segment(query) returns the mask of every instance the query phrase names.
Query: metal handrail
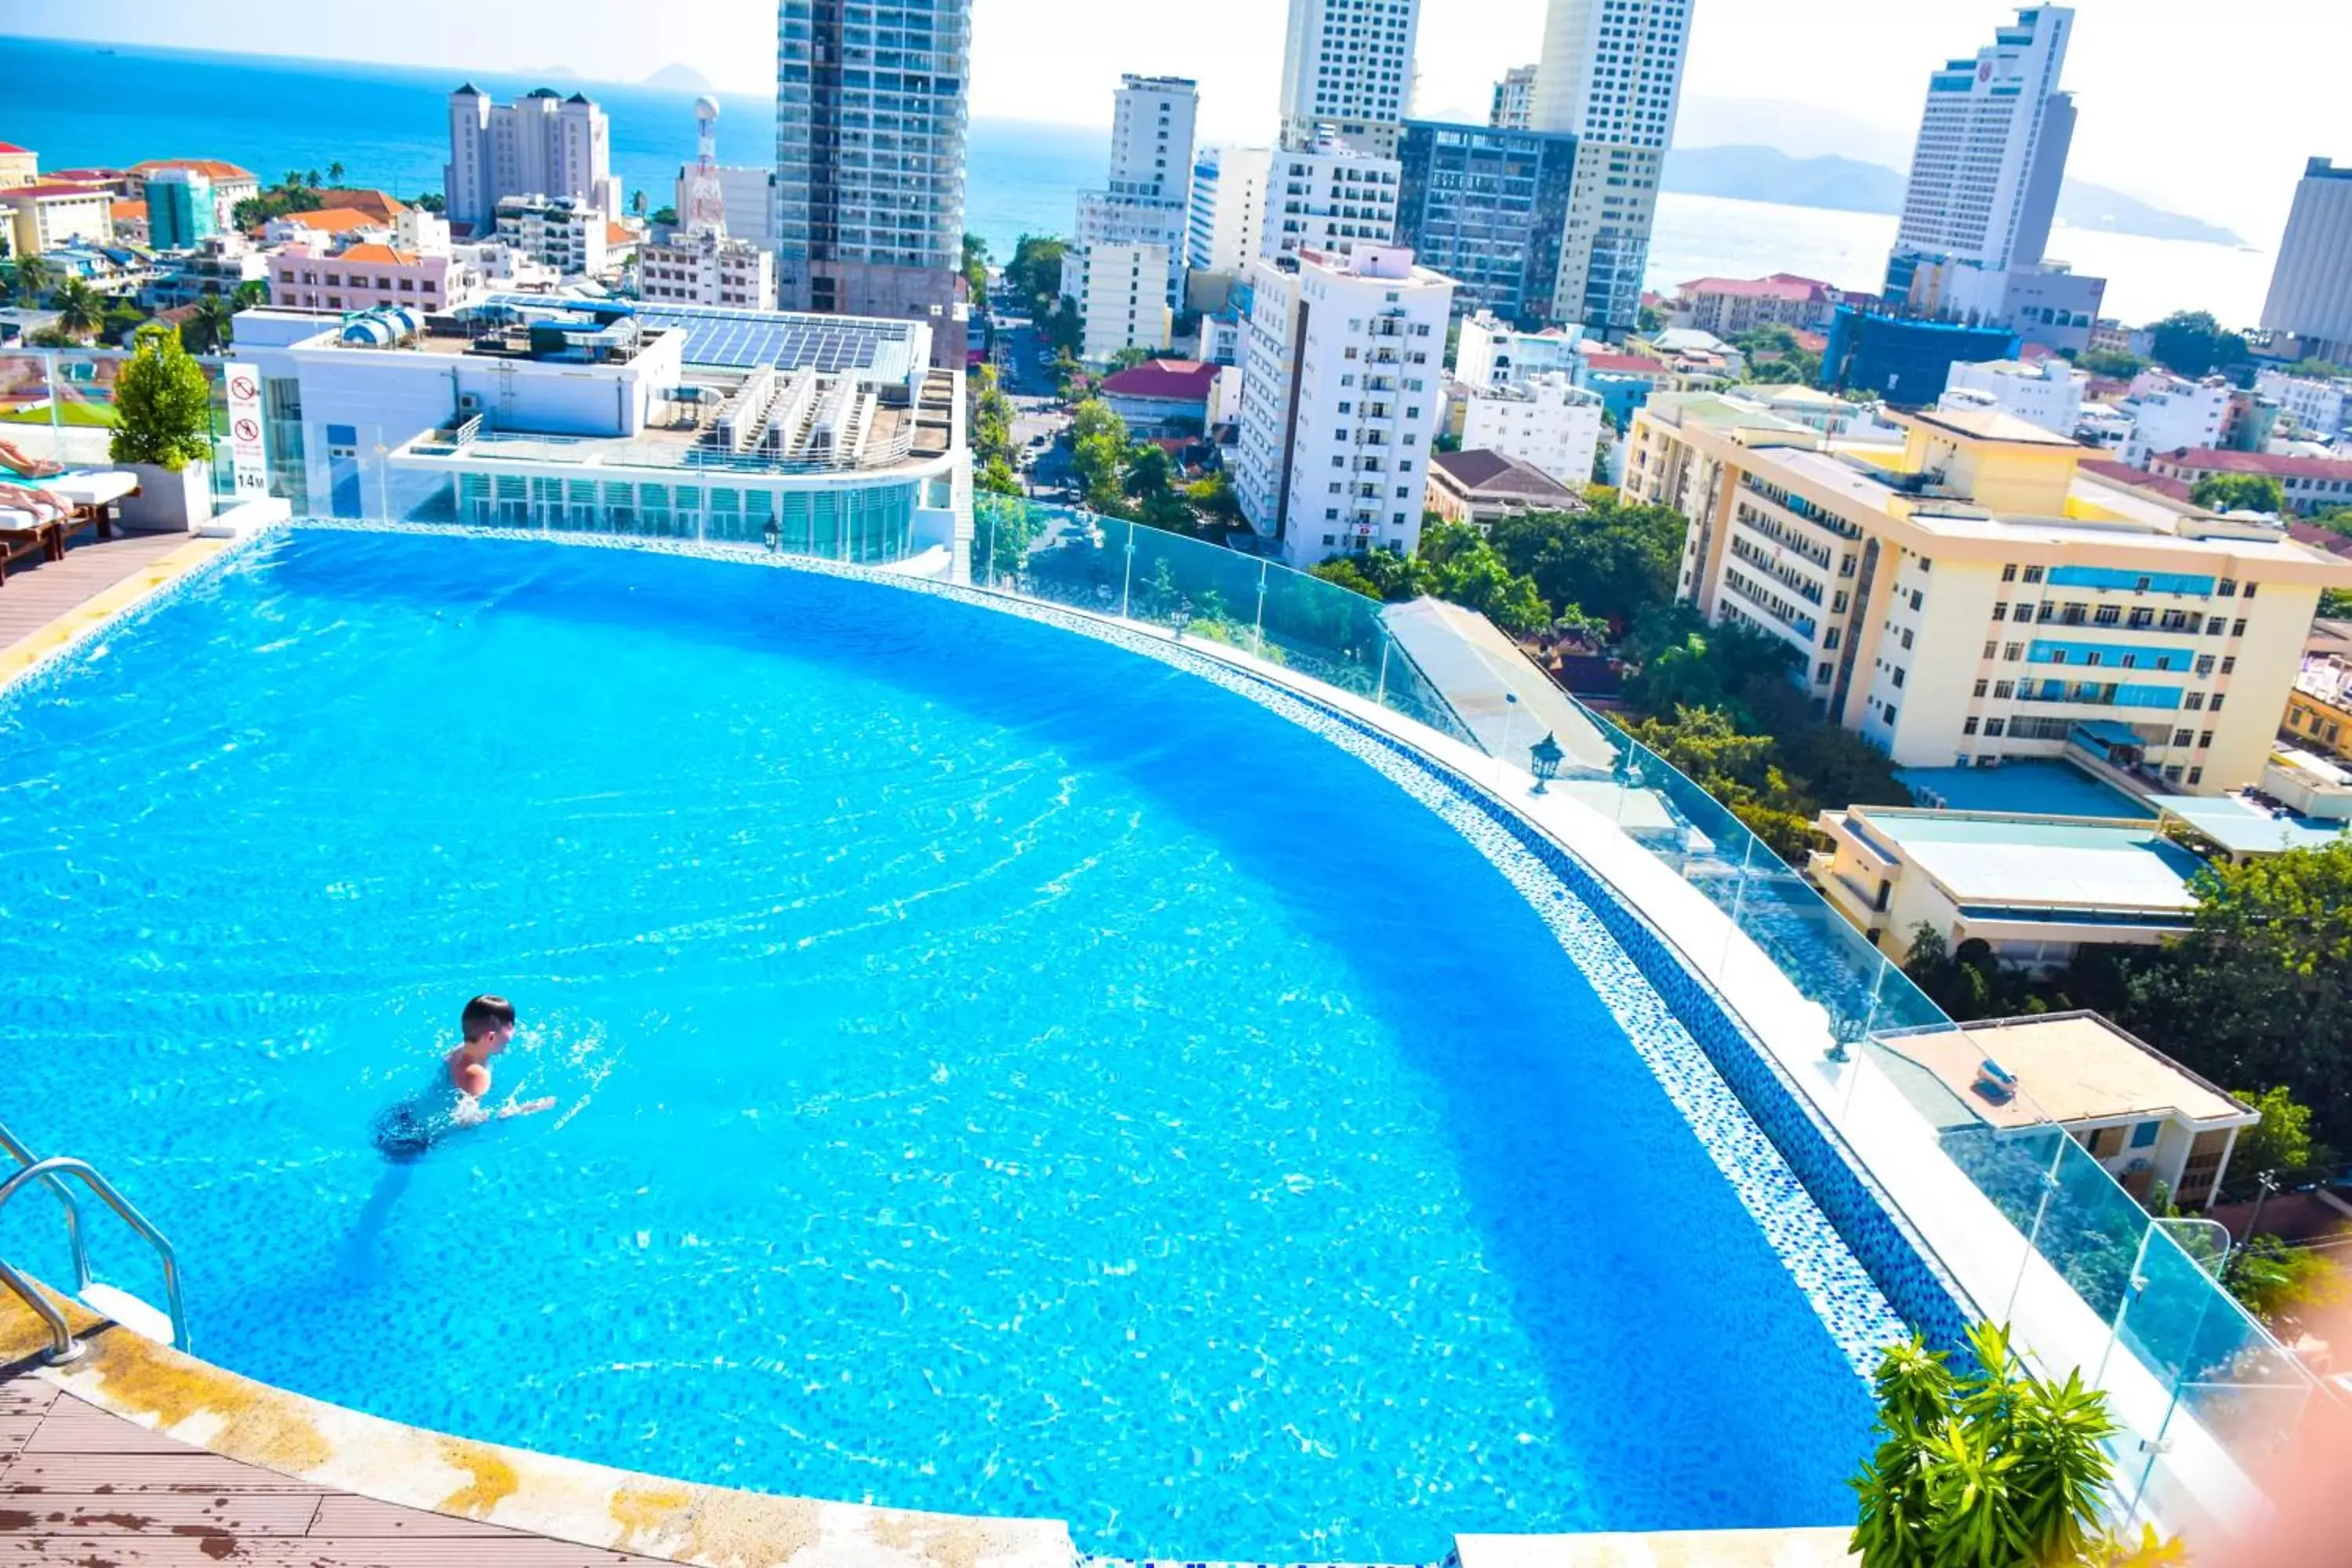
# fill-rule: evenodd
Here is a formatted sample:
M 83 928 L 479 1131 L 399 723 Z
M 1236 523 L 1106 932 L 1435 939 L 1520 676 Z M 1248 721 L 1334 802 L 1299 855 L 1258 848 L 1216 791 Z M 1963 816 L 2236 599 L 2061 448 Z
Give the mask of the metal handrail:
M 67 1231 L 76 1275 L 76 1292 L 88 1289 L 92 1282 L 87 1247 L 77 1204 L 70 1189 L 63 1181 L 54 1176 L 47 1176 L 42 1182 L 58 1198 L 64 1210 Z M 38 1158 L 0 1121 L 0 1152 L 5 1152 L 22 1167 L 38 1164 Z
M 58 1177 L 73 1175 L 155 1248 L 163 1264 L 173 1347 L 186 1352 L 190 1345 L 175 1251 L 160 1231 L 87 1162 L 69 1157 L 53 1157 L 28 1163 L 0 1185 L 0 1210 L 22 1189 L 34 1184 L 57 1185 Z M 0 1259 L 0 1279 L 40 1316 L 51 1330 L 51 1363 L 70 1362 L 82 1352 L 62 1314 L 16 1268 Z

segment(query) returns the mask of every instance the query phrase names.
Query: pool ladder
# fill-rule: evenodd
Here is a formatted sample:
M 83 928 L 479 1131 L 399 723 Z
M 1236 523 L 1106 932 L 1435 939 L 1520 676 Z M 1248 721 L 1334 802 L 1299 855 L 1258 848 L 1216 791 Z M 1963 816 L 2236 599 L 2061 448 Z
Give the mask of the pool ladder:
M 41 1185 L 53 1192 L 62 1205 L 77 1283 L 77 1295 L 120 1321 L 125 1307 L 143 1308 L 146 1316 L 162 1316 L 121 1290 L 93 1282 L 79 1204 L 65 1178 L 76 1178 L 156 1250 L 162 1263 L 169 1309 L 169 1331 L 173 1346 L 185 1352 L 190 1348 L 178 1267 L 173 1247 L 144 1215 L 86 1162 L 69 1157 L 38 1158 L 5 1126 L 0 1123 L 0 1149 L 19 1167 L 0 1184 L 0 1211 L 26 1186 Z M 60 1310 L 20 1271 L 0 1258 L 0 1280 L 47 1326 L 52 1342 L 47 1360 L 54 1365 L 73 1361 L 84 1351 Z M 95 1289 L 105 1304 L 90 1299 Z

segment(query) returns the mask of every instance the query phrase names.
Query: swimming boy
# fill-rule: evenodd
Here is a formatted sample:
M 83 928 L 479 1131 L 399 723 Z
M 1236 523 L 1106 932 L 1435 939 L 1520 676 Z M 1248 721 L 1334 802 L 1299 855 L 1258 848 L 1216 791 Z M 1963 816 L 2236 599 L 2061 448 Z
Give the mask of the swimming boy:
M 379 1122 L 375 1135 L 381 1150 L 398 1158 L 419 1155 L 454 1130 L 545 1110 L 556 1104 L 553 1096 L 486 1110 L 483 1103 L 492 1087 L 490 1058 L 505 1051 L 515 1032 L 515 1009 L 508 1000 L 491 994 L 471 998 L 461 1014 L 462 1043 L 445 1058 L 432 1086 L 420 1095 L 390 1110 Z

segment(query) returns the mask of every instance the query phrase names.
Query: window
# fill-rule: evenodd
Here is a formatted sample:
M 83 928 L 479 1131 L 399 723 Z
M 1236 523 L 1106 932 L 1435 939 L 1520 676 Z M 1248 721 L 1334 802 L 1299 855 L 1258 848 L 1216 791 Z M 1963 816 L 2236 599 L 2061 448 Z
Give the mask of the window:
M 2213 732 L 2209 731 L 2200 732 L 2197 743 L 2198 749 L 2207 749 L 2210 747 L 2213 738 Z
M 2006 601 L 1995 603 L 1992 608 L 1991 618 L 1997 622 L 2004 621 L 2007 617 L 2008 605 Z
M 2246 620 L 2242 618 L 2234 621 L 2229 635 L 2233 638 L 2242 637 L 2244 634 L 2247 624 Z
M 1997 681 L 1994 688 L 1995 700 L 2011 700 L 2014 692 L 2014 682 L 2008 680 Z
M 1914 634 L 1911 629 L 1906 628 L 1901 633 L 1901 645 L 1906 651 L 1914 647 Z
M 2004 734 L 2006 721 L 1997 717 L 1987 721 L 1984 726 L 1984 734 L 1990 738 L 2000 738 Z
M 1339 516 L 1339 508 L 1327 509 L 1326 521 L 1336 521 Z
M 1839 646 L 1842 637 L 1842 628 L 1830 628 L 1822 638 L 1824 650 L 1835 650 Z
M 1979 679 L 1974 684 L 1973 696 L 1978 699 L 1983 699 L 1988 695 L 1989 682 L 1983 679 Z
M 1831 681 L 1834 667 L 1832 661 L 1823 660 L 1818 664 L 1814 679 L 1814 684 L 1826 684 Z
M 1344 468 L 1346 460 L 1344 456 L 1334 456 L 1331 459 L 1331 466 L 1335 468 Z
M 1972 736 L 1978 733 L 1979 722 L 1976 717 L 1971 716 L 1964 721 L 1963 729 L 1963 734 Z
M 2211 617 L 2207 620 L 2205 629 L 2206 635 L 2216 636 L 2221 635 L 2226 624 L 2221 617 Z
M 2030 584 L 2037 584 L 2043 581 L 2044 569 L 2038 565 L 2029 565 L 2024 569 L 2023 581 Z
M 1989 641 L 1984 644 L 1982 658 L 1990 661 L 1996 657 L 1998 645 L 1992 641 Z
M 2116 625 L 2120 619 L 2120 606 L 2108 605 L 2097 606 L 2093 618 L 2095 624 L 2103 626 L 2111 626 Z
M 2008 643 L 2003 649 L 2003 659 L 2007 662 L 2018 662 L 2022 655 L 2022 646 L 2017 643 Z
M 2200 677 L 2210 676 L 2213 671 L 2216 663 L 2214 656 L 2199 656 L 2195 662 L 2195 673 Z
M 2224 702 L 2224 694 L 2217 693 L 2211 696 L 2209 705 L 2209 711 L 2219 711 L 2222 709 Z
M 2068 661 L 2069 654 L 2067 649 L 2061 647 L 2052 649 L 2048 661 L 2054 665 L 2065 665 Z
M 2217 588 L 2218 597 L 2236 597 L 2238 586 L 2234 580 L 2224 578 L 2220 581 Z
M 2205 694 L 2199 691 L 2191 691 L 2185 696 L 2183 702 L 2184 708 L 2189 710 L 2202 710 L 2205 705 Z
M 2193 786 L 2201 783 L 2202 772 L 2201 766 L 2193 766 L 2188 771 L 2187 782 Z
M 1924 603 L 1924 595 L 1920 591 L 1915 590 L 1910 594 L 1911 606 L 1915 613 L 1920 612 L 1923 608 Z
M 2018 566 L 2014 563 L 2004 564 L 2001 579 L 2004 583 L 2016 581 L 2018 576 Z
M 2178 747 L 2188 747 L 2193 737 L 2193 732 L 2186 729 L 2180 729 L 2173 731 L 2171 745 Z
M 2245 599 L 2251 599 L 2256 595 L 2258 584 L 2250 581 L 2243 585 L 2242 595 Z
M 1897 666 L 1893 671 L 1893 685 L 1900 689 L 1905 685 L 1906 670 L 1902 668 Z

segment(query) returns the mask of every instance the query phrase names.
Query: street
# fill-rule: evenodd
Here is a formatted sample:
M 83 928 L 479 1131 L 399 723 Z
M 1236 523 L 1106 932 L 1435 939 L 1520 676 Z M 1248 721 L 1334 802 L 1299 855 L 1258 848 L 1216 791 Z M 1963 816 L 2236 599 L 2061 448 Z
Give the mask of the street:
M 1000 385 L 1013 405 L 1013 441 L 1034 494 L 1055 497 L 1066 490 L 1070 481 L 1069 454 L 1059 439 L 1070 418 L 1057 399 L 1050 356 L 1033 321 L 1000 312 L 994 360 Z

